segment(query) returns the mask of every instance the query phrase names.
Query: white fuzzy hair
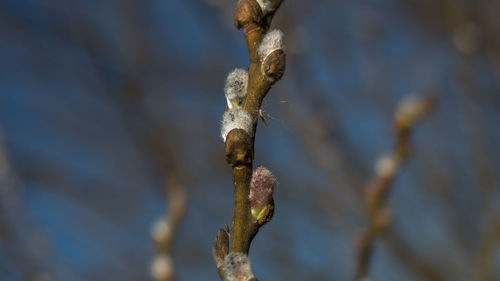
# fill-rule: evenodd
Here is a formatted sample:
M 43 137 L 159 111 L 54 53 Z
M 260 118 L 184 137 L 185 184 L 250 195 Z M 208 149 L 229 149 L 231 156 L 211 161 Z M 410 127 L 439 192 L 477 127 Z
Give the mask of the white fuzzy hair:
M 261 9 L 263 14 L 265 15 L 269 13 L 270 12 L 274 11 L 276 8 L 272 3 L 271 1 L 267 0 L 257 0 L 258 3 Z
M 279 30 L 275 29 L 266 33 L 259 47 L 258 52 L 262 60 L 275 50 L 283 49 L 284 48 L 283 37 L 283 33 Z
M 224 281 L 245 281 L 249 280 L 254 277 L 251 268 L 251 264 L 248 256 L 243 253 L 234 252 L 227 255 L 223 263 Z
M 223 115 L 221 127 L 221 136 L 225 143 L 227 135 L 231 130 L 236 129 L 242 129 L 246 131 L 251 136 L 253 122 L 251 117 L 249 113 L 245 110 L 240 108 L 232 108 L 225 112 Z
M 241 104 L 247 94 L 248 82 L 248 71 L 240 68 L 236 68 L 230 73 L 228 75 L 226 79 L 225 88 L 224 86 L 225 95 L 229 108 L 233 108 L 233 104 Z

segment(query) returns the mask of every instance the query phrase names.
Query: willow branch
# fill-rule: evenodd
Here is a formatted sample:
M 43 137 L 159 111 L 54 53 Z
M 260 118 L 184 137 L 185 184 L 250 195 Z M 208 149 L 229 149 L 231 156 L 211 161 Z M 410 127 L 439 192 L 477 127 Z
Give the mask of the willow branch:
M 247 256 L 253 239 L 261 226 L 271 220 L 274 209 L 272 194 L 276 181 L 274 177 L 270 171 L 262 167 L 253 172 L 254 147 L 255 135 L 259 113 L 262 102 L 272 85 L 282 77 L 285 67 L 285 54 L 282 47 L 282 33 L 278 31 L 268 32 L 274 14 L 284 0 L 239 0 L 235 12 L 235 23 L 237 28 L 243 30 L 246 40 L 250 59 L 248 71 L 241 69 L 237 69 L 228 76 L 225 91 L 228 104 L 224 115 L 221 135 L 225 142 L 225 148 L 226 160 L 232 167 L 234 191 L 233 220 L 232 228 L 229 233 L 220 229 L 214 244 L 213 255 L 216 262 L 221 279 L 231 281 L 244 281 L 257 280 L 251 272 L 250 263 Z M 229 236 L 231 239 L 229 247 Z
M 233 134 L 230 133 L 226 141 L 226 155 L 232 168 L 234 187 L 234 197 L 233 226 L 231 236 L 231 252 L 239 252 L 248 253 L 251 242 L 258 230 L 260 224 L 251 216 L 249 198 L 254 146 L 254 140 L 259 110 L 262 102 L 273 83 L 282 75 L 284 68 L 284 54 L 275 60 L 279 65 L 270 63 L 266 68 L 265 61 L 261 60 L 258 51 L 263 37 L 269 28 L 274 12 L 265 16 L 256 0 L 240 0 L 237 5 L 235 17 L 236 26 L 244 31 L 250 58 L 247 95 L 243 107 L 252 117 L 253 121 L 252 132 L 248 134 L 241 130 Z M 236 151 L 249 156 L 245 161 L 237 161 L 231 157 Z M 277 10 L 283 0 L 279 1 L 271 1 Z M 251 141 L 247 141 L 251 135 Z M 264 67 L 266 71 L 262 71 Z

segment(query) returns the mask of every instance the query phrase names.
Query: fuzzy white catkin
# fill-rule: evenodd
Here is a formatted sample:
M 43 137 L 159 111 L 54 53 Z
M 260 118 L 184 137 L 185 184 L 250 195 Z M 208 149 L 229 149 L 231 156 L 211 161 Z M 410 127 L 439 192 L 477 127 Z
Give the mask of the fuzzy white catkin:
M 248 256 L 243 253 L 239 253 L 231 253 L 227 255 L 223 263 L 223 271 L 225 276 L 224 281 L 245 281 L 249 280 L 254 277 L 251 268 L 251 264 Z
M 172 235 L 172 231 L 170 225 L 167 223 L 166 218 L 162 217 L 155 222 L 151 230 L 151 234 L 154 241 L 158 243 L 167 239 Z
M 393 176 L 395 174 L 397 167 L 397 162 L 396 158 L 392 155 L 388 154 L 390 155 L 385 155 L 381 157 L 376 161 L 375 168 L 376 174 L 380 177 L 388 178 Z
M 243 109 L 237 108 L 232 108 L 225 112 L 223 115 L 221 127 L 221 136 L 225 143 L 228 134 L 231 130 L 236 129 L 242 129 L 246 131 L 250 136 L 252 131 L 252 118 L 248 112 Z
M 283 37 L 283 33 L 279 30 L 274 29 L 276 30 L 269 31 L 263 38 L 258 50 L 259 56 L 260 56 L 262 60 L 274 51 L 279 50 L 284 48 Z
M 272 1 L 266 0 L 257 0 L 258 3 L 261 9 L 263 14 L 265 15 L 269 13 L 270 12 L 274 11 L 277 8 L 270 2 Z
M 227 102 L 229 108 L 233 108 L 234 105 L 238 106 L 243 101 L 247 94 L 248 80 L 248 71 L 244 69 L 238 68 L 229 73 L 227 77 L 224 89 Z
M 173 274 L 173 270 L 172 261 L 170 257 L 170 256 L 163 254 L 156 256 L 153 261 L 150 268 L 152 277 L 156 280 L 166 280 L 172 276 Z

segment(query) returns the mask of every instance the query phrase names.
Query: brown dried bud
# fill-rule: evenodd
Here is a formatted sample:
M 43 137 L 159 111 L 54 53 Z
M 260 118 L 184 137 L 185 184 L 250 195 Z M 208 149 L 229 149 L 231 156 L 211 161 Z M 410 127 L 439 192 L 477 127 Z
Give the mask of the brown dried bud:
M 222 229 L 219 229 L 217 235 L 215 239 L 213 248 L 212 253 L 217 266 L 219 269 L 221 267 L 226 256 L 228 255 L 229 251 L 229 239 L 228 235 L 226 231 Z
M 262 20 L 263 16 L 262 10 L 256 0 L 239 0 L 237 4 L 235 15 L 235 24 L 238 29 L 242 28 L 246 29 L 259 26 Z
M 265 57 L 262 63 L 261 70 L 263 75 L 266 77 L 273 83 L 281 79 L 284 73 L 286 66 L 286 55 L 282 48 L 274 51 Z
M 229 132 L 227 136 L 225 145 L 226 161 L 233 166 L 244 165 L 249 165 L 252 163 L 254 156 L 254 152 L 252 143 L 252 139 L 246 131 L 242 129 L 234 129 Z

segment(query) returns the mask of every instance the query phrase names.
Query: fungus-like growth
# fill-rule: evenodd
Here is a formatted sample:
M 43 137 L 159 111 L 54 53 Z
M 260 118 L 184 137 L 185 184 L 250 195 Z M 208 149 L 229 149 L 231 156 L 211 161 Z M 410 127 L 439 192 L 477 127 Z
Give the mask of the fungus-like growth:
M 273 199 L 273 193 L 274 189 L 277 184 L 277 180 L 275 176 L 266 168 L 261 166 L 256 169 L 253 174 L 251 180 L 249 197 L 251 206 L 251 212 L 253 217 L 261 224 L 267 221 L 271 218 L 274 208 Z
M 259 56 L 260 56 L 263 61 L 269 54 L 270 54 L 275 51 L 284 49 L 283 37 L 283 33 L 279 30 L 272 30 L 265 34 L 265 35 L 258 49 Z
M 237 68 L 230 73 L 227 77 L 224 89 L 228 107 L 231 109 L 234 107 L 241 107 L 245 98 L 247 94 L 248 80 L 248 71 L 243 69 Z
M 227 281 L 248 281 L 253 280 L 254 276 L 251 269 L 251 265 L 248 256 L 243 253 L 234 252 L 227 255 L 225 259 L 223 264 L 224 280 Z
M 225 112 L 223 115 L 221 130 L 221 136 L 225 143 L 227 135 L 231 130 L 236 129 L 242 129 L 251 135 L 253 122 L 252 118 L 249 113 L 247 113 L 244 109 L 236 108 L 232 108 Z

